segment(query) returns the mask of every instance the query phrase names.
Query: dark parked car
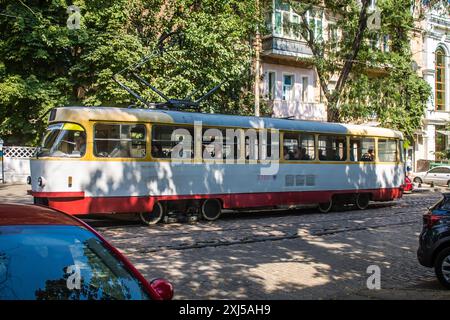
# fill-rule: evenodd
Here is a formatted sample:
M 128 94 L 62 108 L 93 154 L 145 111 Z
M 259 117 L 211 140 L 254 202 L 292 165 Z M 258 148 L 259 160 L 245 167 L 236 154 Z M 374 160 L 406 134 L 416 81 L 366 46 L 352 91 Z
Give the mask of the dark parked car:
M 420 245 L 418 251 L 418 258 L 420 263 L 427 267 L 434 267 L 437 277 L 443 286 L 450 290 L 450 193 L 444 193 L 443 197 L 440 201 L 430 208 L 428 213 L 423 216 L 423 229 L 420 235 Z
M 162 279 L 158 279 L 149 283 L 143 277 L 123 255 L 89 226 L 80 220 L 60 212 L 42 206 L 14 204 L 0 204 L 0 300 L 40 300 L 57 299 L 68 300 L 113 299 L 124 300 L 171 299 L 173 294 L 172 284 Z

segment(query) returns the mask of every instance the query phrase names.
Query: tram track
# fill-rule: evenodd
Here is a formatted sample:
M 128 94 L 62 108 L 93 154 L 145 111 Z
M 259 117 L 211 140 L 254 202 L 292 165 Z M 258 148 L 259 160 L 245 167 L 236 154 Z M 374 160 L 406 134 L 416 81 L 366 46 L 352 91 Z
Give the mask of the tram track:
M 310 239 L 316 237 L 330 236 L 335 234 L 410 225 L 415 224 L 420 225 L 421 221 L 420 217 L 425 212 L 426 208 L 437 200 L 439 196 L 428 198 L 425 203 L 421 197 L 411 198 L 398 202 L 371 206 L 371 209 L 363 211 L 355 210 L 336 212 L 325 214 L 314 214 L 286 211 L 280 216 L 280 212 L 269 214 L 265 212 L 257 213 L 259 217 L 253 218 L 228 218 L 211 223 L 180 224 L 182 223 L 158 225 L 151 227 L 134 224 L 130 226 L 120 226 L 112 228 L 102 227 L 98 229 L 108 240 L 128 254 L 139 254 L 152 253 L 173 250 L 177 251 L 190 249 L 248 244 L 269 241 L 277 241 L 301 238 Z
M 311 239 L 311 237 L 325 236 L 330 235 L 347 232 L 354 232 L 368 230 L 374 230 L 382 228 L 386 228 L 396 226 L 404 226 L 418 223 L 415 219 L 410 221 L 408 221 L 397 223 L 391 223 L 379 225 L 371 225 L 362 227 L 346 228 L 331 230 L 324 230 L 312 232 L 299 233 L 298 231 L 294 232 L 286 232 L 286 234 L 281 236 L 244 237 L 231 240 L 216 240 L 200 241 L 187 244 L 188 243 L 177 245 L 166 245 L 149 248 L 136 248 L 132 250 L 126 249 L 127 252 L 136 254 L 143 254 L 150 253 L 173 250 L 178 251 L 183 250 L 213 247 L 227 246 L 248 244 L 271 241 L 278 241 L 294 239 L 305 237 Z
M 276 221 L 269 224 L 261 224 L 250 226 L 223 227 L 223 223 L 217 226 L 211 227 L 211 223 L 181 224 L 165 225 L 161 228 L 150 228 L 146 226 L 138 225 L 134 225 L 130 228 L 126 225 L 121 227 L 111 228 L 98 228 L 99 231 L 105 234 L 113 233 L 121 229 L 125 230 L 138 228 L 147 233 L 145 234 L 136 236 L 133 229 L 133 238 L 147 238 L 148 236 L 157 235 L 158 237 L 177 236 L 189 235 L 193 232 L 200 232 L 204 231 L 211 232 L 223 232 L 228 231 L 230 232 L 240 230 L 253 230 L 261 228 L 271 228 Z M 315 220 L 310 222 L 306 221 L 286 223 L 279 223 L 276 225 L 280 227 L 299 226 L 303 226 L 312 224 L 335 223 L 352 220 L 369 219 L 373 219 L 386 217 L 390 217 L 398 215 L 409 215 L 422 213 L 422 209 L 415 211 L 401 211 L 377 214 L 368 216 L 357 216 L 328 219 Z M 119 236 L 113 237 L 117 241 L 123 239 L 123 240 L 131 238 L 127 235 L 125 236 Z M 240 219 L 238 223 L 245 223 L 250 221 L 245 219 Z M 171 228 L 165 231 L 163 228 Z M 216 222 L 213 224 L 217 224 L 220 222 Z M 365 211 L 366 214 L 369 211 Z M 229 222 L 230 220 L 225 221 Z
M 372 217 L 363 223 L 352 221 L 346 221 L 348 225 L 336 224 L 332 224 L 324 225 L 319 222 L 309 223 L 290 223 L 276 226 L 272 225 L 262 225 L 238 229 L 231 229 L 209 230 L 206 232 L 158 235 L 157 237 L 151 238 L 144 236 L 122 237 L 121 239 L 111 238 L 110 240 L 114 242 L 116 246 L 121 247 L 127 246 L 126 251 L 136 253 L 154 252 L 168 250 L 183 250 L 193 248 L 214 247 L 227 245 L 244 244 L 256 242 L 273 241 L 303 237 L 315 237 L 324 236 L 347 232 L 352 232 L 387 227 L 417 224 L 420 220 L 416 218 L 412 219 L 398 219 L 400 215 L 406 215 L 417 214 L 420 212 L 402 212 L 401 214 L 397 213 L 397 219 L 392 219 L 395 221 L 386 221 L 383 216 Z

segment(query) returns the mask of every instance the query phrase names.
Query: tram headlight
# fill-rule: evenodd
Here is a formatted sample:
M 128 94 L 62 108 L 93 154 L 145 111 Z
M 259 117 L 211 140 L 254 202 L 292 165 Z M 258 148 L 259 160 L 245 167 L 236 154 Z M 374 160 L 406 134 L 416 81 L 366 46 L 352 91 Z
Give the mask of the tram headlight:
M 27 180 L 26 181 L 28 185 L 32 185 L 30 184 L 32 183 L 31 176 L 27 176 Z
M 38 181 L 38 186 L 40 187 L 44 187 L 46 183 L 45 179 L 43 177 L 39 177 L 37 181 Z

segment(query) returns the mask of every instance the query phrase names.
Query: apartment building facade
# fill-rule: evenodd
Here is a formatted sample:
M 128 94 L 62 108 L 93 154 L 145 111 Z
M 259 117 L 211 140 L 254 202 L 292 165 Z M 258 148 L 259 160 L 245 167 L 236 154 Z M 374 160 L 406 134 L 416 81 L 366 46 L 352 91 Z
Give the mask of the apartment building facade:
M 314 67 L 308 59 L 313 57 L 311 50 L 304 39 L 288 25 L 299 22 L 300 18 L 287 3 L 277 0 L 272 0 L 272 10 L 266 18 L 267 28 L 270 33 L 263 36 L 261 62 L 263 79 L 262 84 L 262 96 L 272 109 L 274 117 L 289 117 L 295 119 L 326 121 L 327 117 L 326 108 L 320 95 L 321 90 Z M 309 18 L 314 20 L 315 34 L 322 37 L 326 26 L 324 10 L 317 10 Z
M 308 58 L 313 58 L 312 53 L 305 40 L 289 28 L 289 23 L 299 23 L 300 17 L 290 8 L 288 4 L 280 0 L 272 0 L 272 10 L 267 17 L 267 25 L 270 32 L 263 37 L 262 44 L 262 73 L 263 77 L 261 85 L 262 96 L 272 109 L 274 117 L 288 117 L 299 119 L 326 121 L 327 117 L 326 105 L 314 67 Z M 450 149 L 450 131 L 448 127 L 450 120 L 450 18 L 448 14 L 448 8 L 444 5 L 432 8 L 427 5 L 428 1 L 416 0 L 411 9 L 416 19 L 416 26 L 411 35 L 411 49 L 418 74 L 424 78 L 432 88 L 432 95 L 427 104 L 426 111 L 423 121 L 423 127 L 415 132 L 414 141 L 407 151 L 407 155 L 412 161 L 414 170 L 418 169 L 418 160 L 438 160 L 442 158 L 444 152 Z M 319 8 L 307 16 L 314 26 L 315 35 L 327 41 L 338 36 L 338 32 L 334 25 L 334 18 L 327 14 L 325 9 Z M 385 52 L 389 50 L 389 36 L 385 35 L 373 40 L 373 47 Z M 369 8 L 376 9 L 376 0 L 371 0 Z M 334 85 L 333 81 L 329 82 L 330 90 Z
M 430 7 L 426 5 L 426 2 L 417 1 L 418 3 L 414 12 L 417 23 L 411 39 L 411 48 L 418 72 L 430 86 L 432 90 L 432 94 L 427 104 L 422 128 L 416 131 L 414 138 L 414 143 L 408 151 L 408 156 L 412 161 L 415 170 L 421 170 L 420 160 L 430 160 L 432 161 L 444 159 L 446 151 L 450 149 L 449 140 L 450 132 L 448 127 L 450 123 L 450 17 L 448 13 L 448 9 L 445 5 L 441 5 Z
M 301 19 L 287 3 L 281 0 L 272 0 L 272 9 L 266 18 L 266 22 L 269 33 L 262 37 L 262 52 L 261 61 L 263 80 L 261 84 L 261 89 L 263 98 L 272 110 L 274 117 L 288 117 L 296 119 L 327 121 L 327 113 L 325 100 L 315 69 L 310 59 L 314 57 L 307 43 L 295 29 L 290 27 L 293 24 L 298 24 Z M 327 13 L 326 8 L 318 7 L 307 13 L 306 17 L 312 26 L 315 37 L 324 41 L 333 41 L 337 42 L 340 35 L 336 23 L 335 17 Z M 373 40 L 373 46 L 382 50 L 389 39 L 378 38 Z M 376 0 L 370 0 L 369 10 L 374 10 L 376 6 Z M 332 78 L 329 82 L 329 90 L 333 89 L 337 80 Z

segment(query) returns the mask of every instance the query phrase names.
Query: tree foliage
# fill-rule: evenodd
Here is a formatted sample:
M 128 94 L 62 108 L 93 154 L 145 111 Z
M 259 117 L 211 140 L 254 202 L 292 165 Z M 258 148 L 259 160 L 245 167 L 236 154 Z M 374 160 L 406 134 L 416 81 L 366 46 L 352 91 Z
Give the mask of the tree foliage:
M 254 1 L 226 0 L 73 0 L 33 0 L 25 2 L 9 0 L 0 5 L 0 106 L 0 136 L 9 143 L 34 143 L 42 131 L 44 122 L 38 120 L 51 108 L 64 105 L 113 106 L 126 106 L 135 102 L 130 95 L 114 83 L 112 76 L 121 69 L 138 61 L 153 50 L 158 38 L 164 33 L 179 29 L 183 30 L 185 39 L 183 46 L 171 54 L 180 62 L 175 64 L 168 56 L 153 60 L 142 68 L 141 75 L 170 97 L 183 97 L 198 88 L 203 89 L 203 93 L 214 85 L 227 80 L 223 87 L 201 107 L 212 112 L 249 113 L 252 105 L 251 82 L 251 69 L 252 57 L 251 38 L 258 23 Z M 81 9 L 80 29 L 71 30 L 67 26 L 67 7 L 73 4 Z M 142 94 L 155 102 L 158 97 L 147 91 Z M 127 81 L 130 86 L 137 89 L 138 83 Z
M 301 17 L 301 24 L 291 26 L 298 29 L 313 51 L 313 62 L 316 68 L 322 89 L 327 99 L 329 121 L 344 122 L 362 122 L 375 119 L 383 126 L 400 130 L 410 136 L 420 125 L 430 93 L 429 85 L 413 70 L 410 43 L 414 22 L 410 9 L 411 2 L 407 0 L 380 0 L 376 2 L 381 12 L 381 22 L 379 30 L 372 30 L 367 27 L 369 1 L 346 0 L 332 1 L 309 0 L 311 1 L 290 1 L 291 6 Z M 328 18 L 334 18 L 339 35 L 336 41 L 326 41 L 314 35 L 312 23 L 307 20 L 307 13 L 313 10 L 319 10 L 324 7 Z M 381 41 L 386 41 L 386 50 L 379 50 Z

